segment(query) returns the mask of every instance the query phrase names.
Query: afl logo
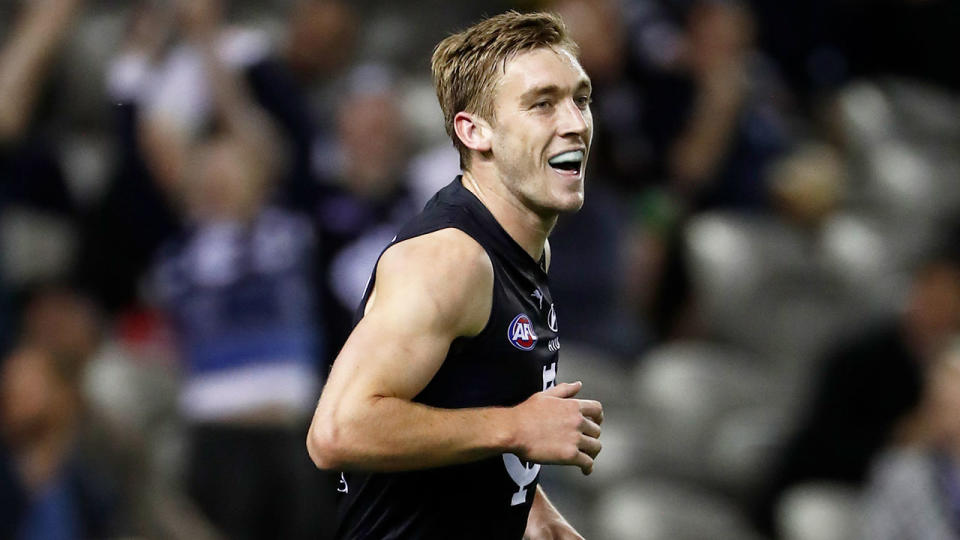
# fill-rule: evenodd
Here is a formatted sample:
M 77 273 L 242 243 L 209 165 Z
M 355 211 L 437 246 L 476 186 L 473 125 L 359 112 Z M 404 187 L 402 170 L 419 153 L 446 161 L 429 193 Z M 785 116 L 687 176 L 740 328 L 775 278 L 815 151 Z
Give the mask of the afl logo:
M 516 348 L 526 351 L 532 350 L 535 346 L 538 339 L 534 331 L 532 322 L 525 314 L 521 313 L 515 317 L 508 327 L 507 336 L 509 340 Z

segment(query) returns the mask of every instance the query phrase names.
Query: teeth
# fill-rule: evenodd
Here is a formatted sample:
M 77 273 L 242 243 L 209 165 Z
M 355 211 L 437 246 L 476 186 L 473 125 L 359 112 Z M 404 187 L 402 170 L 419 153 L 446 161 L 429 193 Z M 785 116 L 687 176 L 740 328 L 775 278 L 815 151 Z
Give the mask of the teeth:
M 564 163 L 577 162 L 582 162 L 585 153 L 581 150 L 575 150 L 573 151 L 569 151 L 552 158 L 547 162 L 551 165 L 556 165 Z

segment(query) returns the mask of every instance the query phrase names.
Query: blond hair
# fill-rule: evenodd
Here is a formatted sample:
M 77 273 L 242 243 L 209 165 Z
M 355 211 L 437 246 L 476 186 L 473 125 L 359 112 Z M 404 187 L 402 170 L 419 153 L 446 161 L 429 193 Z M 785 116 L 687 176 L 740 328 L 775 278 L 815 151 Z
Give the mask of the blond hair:
M 520 53 L 543 47 L 566 50 L 577 57 L 578 47 L 568 35 L 564 23 L 558 15 L 543 12 L 522 14 L 516 11 L 509 11 L 477 23 L 465 30 L 447 37 L 436 46 L 431 61 L 433 82 L 444 117 L 446 131 L 460 154 L 461 169 L 469 166 L 469 151 L 456 135 L 454 128 L 454 118 L 458 112 L 465 111 L 493 121 L 493 106 L 495 91 L 507 61 Z

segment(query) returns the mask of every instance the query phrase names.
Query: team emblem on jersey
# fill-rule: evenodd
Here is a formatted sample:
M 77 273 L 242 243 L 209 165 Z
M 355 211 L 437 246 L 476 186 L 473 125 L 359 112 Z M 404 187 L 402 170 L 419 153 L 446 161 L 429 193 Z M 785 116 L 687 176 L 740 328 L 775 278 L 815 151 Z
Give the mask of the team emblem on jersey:
M 557 318 L 555 308 L 552 302 L 548 314 L 547 323 L 550 330 L 554 332 L 558 332 Z
M 535 346 L 538 339 L 534 331 L 532 322 L 527 315 L 521 313 L 515 317 L 508 327 L 507 336 L 509 340 L 516 348 L 526 351 L 532 350 Z

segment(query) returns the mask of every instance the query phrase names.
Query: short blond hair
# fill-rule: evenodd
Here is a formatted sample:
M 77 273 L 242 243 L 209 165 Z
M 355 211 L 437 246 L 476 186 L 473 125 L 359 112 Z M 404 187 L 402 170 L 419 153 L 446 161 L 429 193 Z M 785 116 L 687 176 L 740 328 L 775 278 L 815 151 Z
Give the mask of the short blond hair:
M 492 121 L 495 90 L 508 60 L 520 53 L 543 47 L 568 50 L 575 58 L 578 54 L 578 46 L 569 36 L 561 18 L 557 14 L 541 12 L 523 14 L 516 11 L 509 11 L 477 23 L 463 31 L 449 36 L 440 42 L 433 52 L 431 64 L 433 82 L 444 117 L 446 131 L 460 155 L 461 168 L 469 167 L 469 151 L 455 133 L 454 118 L 458 112 L 464 111 Z

